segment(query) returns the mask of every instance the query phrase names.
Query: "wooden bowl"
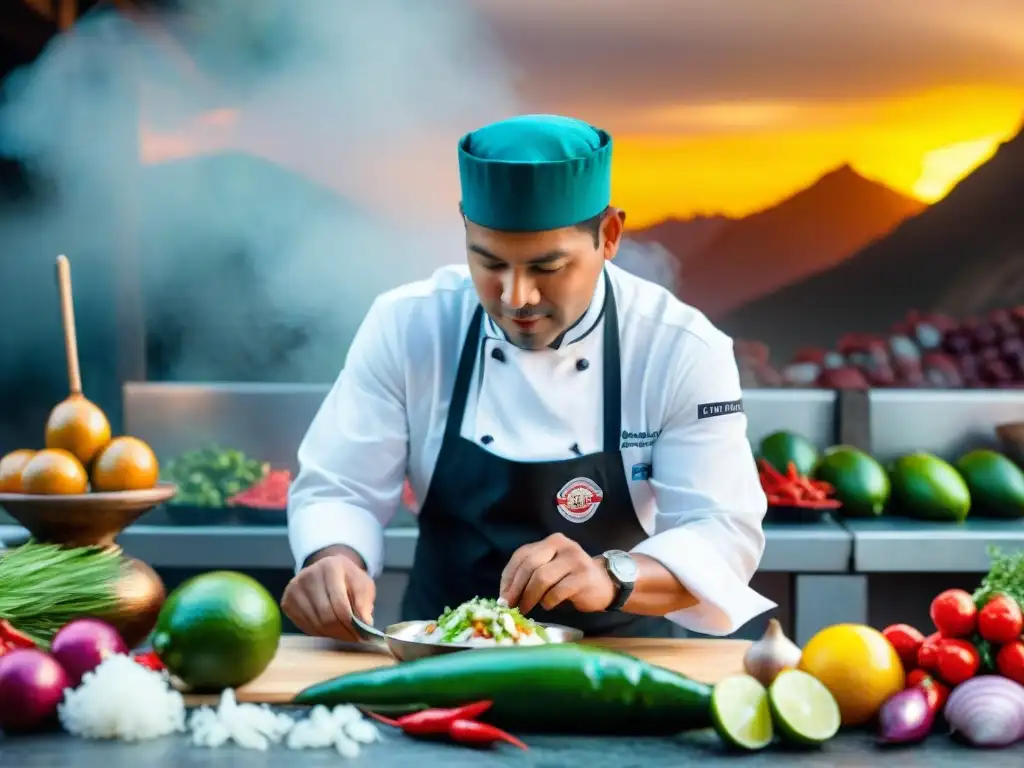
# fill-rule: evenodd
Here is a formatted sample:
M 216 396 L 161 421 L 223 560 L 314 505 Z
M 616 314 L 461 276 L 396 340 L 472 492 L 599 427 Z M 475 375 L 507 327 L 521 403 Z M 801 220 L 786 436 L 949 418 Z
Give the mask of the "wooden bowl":
M 1003 451 L 1018 464 L 1024 466 L 1024 422 L 1016 422 L 997 426 L 995 431 L 1002 445 Z
M 112 546 L 117 535 L 150 509 L 173 498 L 178 490 L 174 484 L 162 483 L 148 490 L 67 495 L 0 494 L 0 507 L 26 528 L 35 540 L 67 546 Z

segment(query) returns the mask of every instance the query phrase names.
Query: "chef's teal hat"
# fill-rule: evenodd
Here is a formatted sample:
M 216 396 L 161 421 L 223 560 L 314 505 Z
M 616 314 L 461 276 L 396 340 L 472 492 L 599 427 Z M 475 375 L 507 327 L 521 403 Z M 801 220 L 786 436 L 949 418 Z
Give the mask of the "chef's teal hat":
M 578 224 L 603 212 L 610 203 L 612 139 L 608 133 L 573 118 L 550 115 L 524 115 L 490 124 L 464 136 L 458 144 L 463 213 L 469 221 L 491 229 L 516 232 L 544 231 Z

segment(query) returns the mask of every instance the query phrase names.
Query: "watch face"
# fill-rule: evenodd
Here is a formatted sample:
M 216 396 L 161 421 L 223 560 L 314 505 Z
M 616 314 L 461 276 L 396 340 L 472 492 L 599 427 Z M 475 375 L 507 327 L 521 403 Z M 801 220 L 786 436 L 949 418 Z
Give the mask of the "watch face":
M 630 583 L 635 582 L 638 574 L 638 567 L 635 560 L 631 556 L 624 552 L 606 553 L 608 561 L 609 568 L 614 577 L 623 583 Z

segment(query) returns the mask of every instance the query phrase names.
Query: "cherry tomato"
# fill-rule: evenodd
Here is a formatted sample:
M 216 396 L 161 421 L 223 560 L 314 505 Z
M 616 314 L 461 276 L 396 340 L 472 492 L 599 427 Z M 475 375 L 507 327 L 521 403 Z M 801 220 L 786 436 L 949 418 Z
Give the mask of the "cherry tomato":
M 971 595 L 964 590 L 952 589 L 941 593 L 932 602 L 930 608 L 930 616 L 937 630 L 945 637 L 949 638 L 966 637 L 972 634 L 975 629 L 977 610 Z
M 936 632 L 926 637 L 919 650 L 918 654 L 917 665 L 924 670 L 931 672 L 937 670 L 937 647 L 942 638 L 940 632 Z
M 957 639 L 944 639 L 939 642 L 936 656 L 938 673 L 942 680 L 951 685 L 956 686 L 974 676 L 980 667 L 980 655 L 975 647 L 968 641 Z
M 906 624 L 895 624 L 884 629 L 882 633 L 896 651 L 906 669 L 910 669 L 917 665 L 918 652 L 924 641 L 924 635 L 916 629 Z
M 905 688 L 911 688 L 916 687 L 926 680 L 931 678 L 926 670 L 918 668 L 919 669 L 913 669 L 907 673 L 905 680 Z
M 978 615 L 978 632 L 984 639 L 996 644 L 1005 645 L 1019 640 L 1024 626 L 1024 615 L 1016 601 L 1008 596 L 1004 595 L 997 595 L 986 603 Z
M 938 713 L 943 710 L 950 693 L 950 688 L 946 685 L 933 677 L 928 676 L 918 685 L 926 694 L 929 706 L 933 713 Z
M 1024 685 L 1024 642 L 1018 641 L 1005 645 L 999 650 L 995 661 L 997 670 L 1005 677 Z

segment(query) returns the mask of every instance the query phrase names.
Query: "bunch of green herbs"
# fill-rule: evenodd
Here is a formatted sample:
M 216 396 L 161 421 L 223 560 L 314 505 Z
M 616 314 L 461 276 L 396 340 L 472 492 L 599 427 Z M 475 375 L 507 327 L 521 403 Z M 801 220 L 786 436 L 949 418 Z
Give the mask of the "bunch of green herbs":
M 31 541 L 23 545 L 0 553 L 0 618 L 8 620 L 14 627 L 30 637 L 42 648 L 47 648 L 54 634 L 67 622 L 83 616 L 101 616 L 110 613 L 116 604 L 116 584 L 121 572 L 120 551 L 111 548 L 85 547 L 69 548 Z
M 991 599 L 998 594 L 1004 594 L 1013 599 L 1024 609 L 1024 550 L 1019 550 L 1006 554 L 996 547 L 989 547 L 990 567 L 973 596 L 976 605 L 981 608 Z

